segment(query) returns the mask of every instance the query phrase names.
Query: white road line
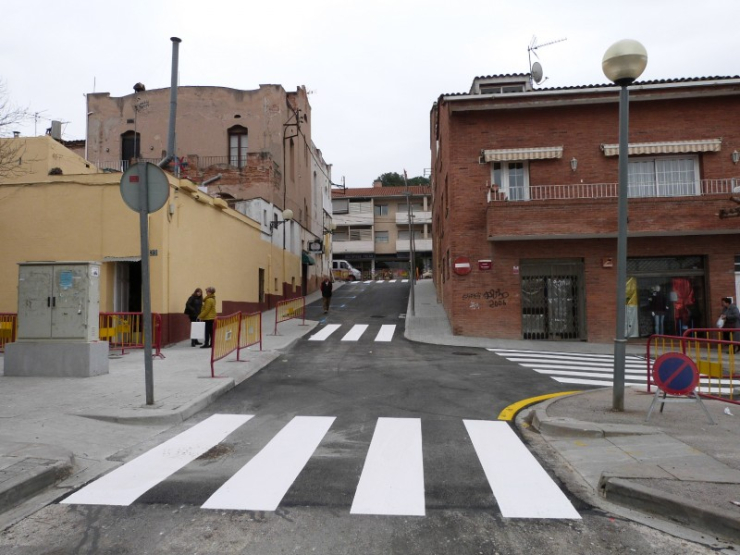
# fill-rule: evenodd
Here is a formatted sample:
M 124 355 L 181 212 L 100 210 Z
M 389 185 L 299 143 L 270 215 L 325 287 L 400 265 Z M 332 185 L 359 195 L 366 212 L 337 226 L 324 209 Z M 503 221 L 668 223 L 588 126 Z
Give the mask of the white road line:
M 382 325 L 375 339 L 376 342 L 391 342 L 397 325 Z
M 402 283 L 408 283 L 409 280 L 408 279 L 404 279 L 403 278 Z
M 553 377 L 554 380 L 561 383 L 572 384 L 587 385 L 602 386 L 604 387 L 613 385 L 613 380 L 596 380 L 573 378 L 564 377 L 560 378 L 556 377 Z M 626 386 L 637 387 L 643 387 L 647 384 L 639 384 L 625 383 Z
M 339 324 L 328 324 L 320 331 L 309 338 L 309 341 L 324 341 L 342 325 Z
M 368 325 L 360 324 L 355 324 L 350 330 L 342 339 L 341 341 L 358 341 L 359 339 L 368 327 Z
M 536 372 L 541 374 L 553 376 L 579 376 L 585 378 L 601 378 L 606 381 L 611 382 L 613 378 L 613 374 L 607 374 L 595 372 L 591 372 L 562 370 L 545 370 L 535 369 Z M 647 383 L 647 377 L 643 372 L 643 376 L 629 375 L 626 373 L 624 378 L 632 381 L 643 382 Z
M 373 280 L 367 280 L 369 281 L 365 281 L 362 283 L 368 284 L 373 283 Z
M 605 367 L 597 367 L 561 364 L 528 364 L 520 363 L 520 365 L 537 370 L 546 370 L 550 369 L 559 370 L 587 371 L 611 374 L 613 373 L 613 366 Z M 635 369 L 625 368 L 625 374 L 646 375 L 647 373 L 645 368 Z
M 136 458 L 88 485 L 65 499 L 62 503 L 69 504 L 82 504 L 128 506 L 150 489 L 182 468 L 219 443 L 235 430 L 254 416 L 252 415 L 238 415 L 216 414 Z
M 379 418 L 377 423 L 350 511 L 351 514 L 397 515 L 425 516 L 425 506 L 421 426 L 421 420 L 417 418 Z
M 576 519 L 581 518 L 567 498 L 540 465 L 511 429 L 506 422 L 464 420 L 464 423 L 503 516 L 509 518 L 553 518 Z
M 392 279 L 388 282 L 392 283 L 396 283 L 397 281 L 396 279 Z
M 598 359 L 594 360 L 580 359 L 573 359 L 569 360 L 564 358 L 538 357 L 539 358 L 529 357 L 504 357 L 509 361 L 521 363 L 538 363 L 547 362 L 555 364 L 579 366 L 590 366 L 613 367 L 614 363 L 613 360 L 607 361 L 603 361 Z M 646 361 L 636 362 L 632 362 L 626 361 L 625 367 L 636 368 L 646 369 Z
M 316 449 L 336 417 L 319 417 L 297 416 L 290 421 L 266 446 L 212 495 L 202 507 L 206 509 L 274 511 Z

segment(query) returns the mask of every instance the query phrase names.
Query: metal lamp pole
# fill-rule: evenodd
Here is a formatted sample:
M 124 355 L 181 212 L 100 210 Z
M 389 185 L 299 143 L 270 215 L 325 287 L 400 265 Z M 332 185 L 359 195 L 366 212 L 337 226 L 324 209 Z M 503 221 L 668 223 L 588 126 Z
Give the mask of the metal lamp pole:
M 647 64 L 647 54 L 645 48 L 637 41 L 626 39 L 613 44 L 605 53 L 602 63 L 602 68 L 606 77 L 621 87 L 619 101 L 619 152 L 618 175 L 618 225 L 617 246 L 616 329 L 614 351 L 613 410 L 624 411 L 625 366 L 626 348 L 626 318 L 625 314 L 627 270 L 628 181 L 629 92 L 628 87 L 641 75 Z

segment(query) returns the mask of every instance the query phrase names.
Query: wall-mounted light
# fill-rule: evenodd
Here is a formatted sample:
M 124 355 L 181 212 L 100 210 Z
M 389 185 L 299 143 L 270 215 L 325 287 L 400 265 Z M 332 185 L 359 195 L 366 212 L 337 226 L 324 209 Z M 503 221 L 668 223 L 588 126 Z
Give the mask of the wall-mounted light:
M 740 153 L 736 150 L 734 150 L 731 155 L 732 162 L 737 165 L 740 160 Z
M 283 219 L 282 221 L 274 220 L 270 222 L 270 229 L 273 230 L 282 224 L 293 219 L 293 212 L 289 209 L 285 209 L 282 213 Z
M 570 160 L 570 164 L 571 170 L 575 172 L 577 169 L 578 164 L 578 160 L 574 157 Z
M 333 234 L 337 227 L 336 223 L 332 222 L 329 225 L 324 227 L 324 233 L 329 234 Z

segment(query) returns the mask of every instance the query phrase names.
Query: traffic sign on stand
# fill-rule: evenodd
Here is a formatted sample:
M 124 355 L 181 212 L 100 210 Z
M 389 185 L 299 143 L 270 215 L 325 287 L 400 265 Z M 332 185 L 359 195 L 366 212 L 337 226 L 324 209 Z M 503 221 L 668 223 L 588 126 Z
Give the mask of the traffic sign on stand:
M 652 377 L 657 386 L 654 398 L 647 413 L 646 420 L 649 420 L 656 403 L 660 402 L 660 412 L 662 412 L 666 402 L 695 402 L 700 405 L 710 423 L 715 424 L 712 418 L 695 389 L 699 382 L 699 373 L 695 362 L 687 356 L 681 353 L 666 353 L 658 358 L 653 364 L 652 371 Z M 661 393 L 663 398 L 658 398 Z

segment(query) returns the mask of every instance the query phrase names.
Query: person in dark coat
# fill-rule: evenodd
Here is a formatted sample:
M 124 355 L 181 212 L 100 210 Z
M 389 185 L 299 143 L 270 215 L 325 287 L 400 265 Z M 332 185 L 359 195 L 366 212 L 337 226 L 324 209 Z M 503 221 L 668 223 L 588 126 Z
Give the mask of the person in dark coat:
M 186 303 L 184 312 L 188 317 L 191 323 L 196 322 L 201 311 L 203 302 L 202 291 L 200 288 L 196 288 L 192 295 L 189 298 Z M 191 346 L 194 347 L 201 344 L 197 339 L 191 339 Z
M 321 284 L 321 290 L 323 301 L 323 309 L 325 314 L 328 313 L 329 308 L 331 299 L 333 286 L 331 281 L 328 276 L 325 276 Z
M 733 330 L 740 327 L 740 311 L 737 306 L 730 297 L 725 297 L 721 299 L 722 311 L 720 318 L 724 321 L 723 328 Z M 740 341 L 740 332 L 734 331 L 728 331 L 723 334 L 725 340 L 736 342 Z M 729 349 L 734 352 L 738 352 L 740 349 L 740 345 L 730 345 Z

